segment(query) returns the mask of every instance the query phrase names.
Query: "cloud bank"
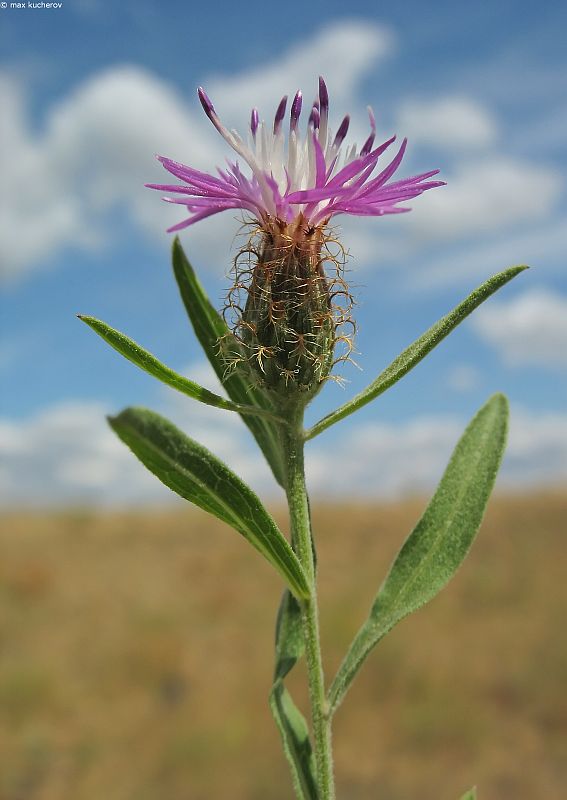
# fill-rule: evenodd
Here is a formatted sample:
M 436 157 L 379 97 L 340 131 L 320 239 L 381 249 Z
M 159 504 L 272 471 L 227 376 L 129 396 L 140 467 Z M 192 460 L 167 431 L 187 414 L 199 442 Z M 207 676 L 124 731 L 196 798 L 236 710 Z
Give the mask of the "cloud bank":
M 119 65 L 92 75 L 52 105 L 38 130 L 32 126 L 27 112 L 25 87 L 9 72 L 0 77 L 0 88 L 3 98 L 1 170 L 3 214 L 0 218 L 0 259 L 4 281 L 24 276 L 52 264 L 66 253 L 93 249 L 122 236 L 125 221 L 140 234 L 166 242 L 165 228 L 178 220 L 172 208 L 160 203 L 155 193 L 143 189 L 143 183 L 162 180 L 162 170 L 150 157 L 157 152 L 208 170 L 224 163 L 226 148 L 202 113 L 195 98 L 182 94 L 168 83 L 137 65 Z M 562 251 L 561 220 L 549 221 L 564 185 L 558 172 L 538 159 L 512 158 L 501 146 L 502 122 L 476 99 L 463 94 L 434 98 L 401 96 L 396 116 L 400 135 L 411 137 L 407 170 L 422 145 L 429 147 L 427 160 L 415 165 L 416 171 L 442 160 L 448 186 L 421 198 L 415 212 L 393 224 L 345 220 L 345 228 L 356 232 L 351 249 L 360 264 L 376 265 L 375 252 L 383 253 L 385 262 L 424 262 L 431 251 L 439 264 L 439 247 L 456 246 L 455 258 L 466 259 L 480 238 L 488 249 L 499 249 L 502 235 L 509 233 L 507 247 L 521 235 L 533 241 L 547 224 L 546 248 L 553 258 Z M 368 20 L 344 20 L 328 24 L 265 63 L 230 74 L 204 76 L 204 81 L 224 119 L 243 131 L 252 103 L 269 119 L 280 96 L 302 86 L 308 100 L 319 73 L 324 73 L 330 85 L 334 125 L 346 110 L 353 113 L 352 136 L 360 134 L 367 98 L 360 97 L 361 82 L 396 51 L 396 38 L 392 30 Z M 236 226 L 214 217 L 188 231 L 193 252 L 210 263 L 226 263 Z M 439 271 L 439 275 L 466 276 L 466 269 Z M 349 52 L 348 60 L 336 55 Z
M 33 131 L 27 114 L 25 89 L 11 74 L 0 75 L 0 93 L 3 97 L 1 186 L 3 214 L 0 220 L 0 259 L 4 281 L 42 268 L 68 248 L 91 249 L 118 235 L 112 216 L 120 211 L 143 234 L 165 239 L 165 229 L 175 221 L 170 207 L 160 203 L 157 194 L 143 188 L 143 183 L 163 180 L 163 169 L 151 159 L 156 152 L 210 171 L 223 164 L 227 154 L 225 145 L 204 116 L 194 96 L 187 99 L 166 82 L 136 65 L 121 65 L 96 73 L 51 107 L 39 132 Z M 315 91 L 318 72 L 324 70 L 332 87 L 333 101 L 344 108 L 362 77 L 393 48 L 393 35 L 381 26 L 348 20 L 326 26 L 310 39 L 299 42 L 269 63 L 250 71 L 209 79 L 208 87 L 224 117 L 242 129 L 247 124 L 250 104 L 260 105 L 267 118 L 273 114 L 279 95 L 300 88 Z M 228 252 L 234 233 L 226 223 L 212 220 L 190 232 L 194 251 L 206 243 L 208 260 Z M 336 52 L 351 52 L 349 60 L 336 58 Z
M 499 352 L 506 363 L 515 367 L 536 365 L 563 370 L 567 367 L 567 296 L 540 288 L 530 290 L 507 302 L 496 302 L 479 310 L 472 320 L 472 325 L 479 335 Z
M 175 496 L 150 475 L 106 425 L 105 414 L 112 410 L 98 403 L 62 402 L 21 421 L 0 420 L 0 443 L 6 461 L 0 470 L 0 504 L 11 507 L 74 505 L 125 506 L 171 502 Z M 312 495 L 317 498 L 348 498 L 389 499 L 432 490 L 441 476 L 452 449 L 465 428 L 466 420 L 451 415 L 416 416 L 400 423 L 352 423 L 347 433 L 326 444 L 324 436 L 307 446 L 307 476 Z M 532 413 L 517 407 L 512 409 L 510 438 L 498 485 L 508 488 L 534 487 L 559 483 L 567 478 L 567 413 Z M 259 492 L 281 499 L 281 494 L 238 416 L 199 404 L 166 389 L 159 410 L 224 460 Z M 215 390 L 219 388 L 208 366 L 195 364 L 188 374 Z

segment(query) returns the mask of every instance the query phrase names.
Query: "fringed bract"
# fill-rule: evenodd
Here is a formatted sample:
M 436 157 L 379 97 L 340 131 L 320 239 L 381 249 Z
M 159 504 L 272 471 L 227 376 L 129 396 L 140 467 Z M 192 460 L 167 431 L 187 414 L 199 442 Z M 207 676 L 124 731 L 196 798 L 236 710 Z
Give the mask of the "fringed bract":
M 299 394 L 304 396 L 306 402 L 316 393 L 336 362 L 348 359 L 353 347 L 354 324 L 349 316 L 353 301 L 343 276 L 345 253 L 338 240 L 334 239 L 325 224 L 313 227 L 300 214 L 291 224 L 272 218 L 253 231 L 247 244 L 240 251 L 234 261 L 234 281 L 226 300 L 225 313 L 244 354 L 235 359 L 228 358 L 228 366 L 238 369 L 242 357 L 250 363 L 259 382 L 282 399 Z M 338 344 L 344 345 L 344 352 L 337 358 L 335 351 Z

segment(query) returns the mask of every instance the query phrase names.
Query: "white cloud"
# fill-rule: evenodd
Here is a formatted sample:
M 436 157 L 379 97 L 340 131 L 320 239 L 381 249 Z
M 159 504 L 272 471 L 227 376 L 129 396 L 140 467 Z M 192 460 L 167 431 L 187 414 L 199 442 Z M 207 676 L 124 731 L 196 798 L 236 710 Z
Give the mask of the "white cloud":
M 410 99 L 402 102 L 398 116 L 398 129 L 413 142 L 421 142 L 441 148 L 449 148 L 459 150 L 486 148 L 497 140 L 498 128 L 495 118 L 483 106 L 467 96 L 453 96 L 433 98 L 429 100 Z
M 533 289 L 507 302 L 496 302 L 479 310 L 472 320 L 472 324 L 479 335 L 497 349 L 507 363 L 515 366 L 530 365 L 541 365 L 554 368 L 567 368 L 567 297 L 544 289 Z
M 434 479 L 440 476 L 462 428 L 457 419 L 444 417 L 423 417 L 398 424 L 385 423 L 360 425 L 352 428 L 350 433 L 331 449 L 323 444 L 314 444 L 307 454 L 307 472 L 312 491 L 329 497 L 352 494 L 377 498 L 401 496 L 406 493 L 419 492 L 430 487 Z
M 32 131 L 21 86 L 11 75 L 0 76 L 0 92 L 3 98 L 1 168 L 2 213 L 0 221 L 1 261 L 5 280 L 42 267 L 67 247 L 89 249 L 107 241 L 115 230 L 111 215 L 121 211 L 145 233 L 165 237 L 165 229 L 183 216 L 159 201 L 157 194 L 142 187 L 145 182 L 167 181 L 166 175 L 152 157 L 157 152 L 208 170 L 225 161 L 226 147 L 205 118 L 194 96 L 187 98 L 141 67 L 124 65 L 97 73 L 51 107 L 40 132 Z M 211 79 L 208 86 L 221 113 L 233 118 L 240 128 L 247 124 L 250 104 L 262 104 L 268 116 L 280 92 L 293 92 L 298 85 L 314 88 L 319 69 L 327 73 L 334 99 L 342 104 L 374 63 L 392 49 L 392 35 L 378 25 L 344 20 L 323 29 L 313 37 L 298 43 L 269 63 L 241 73 Z M 211 263 L 226 262 L 235 228 L 215 218 L 189 231 L 191 249 Z
M 504 463 L 501 485 L 515 489 L 544 484 L 559 486 L 563 485 L 567 479 L 567 413 L 529 413 L 525 409 L 512 407 L 511 414 L 509 441 Z
M 66 504 L 94 504 L 99 505 L 163 503 L 173 499 L 172 493 L 151 476 L 118 439 L 106 423 L 106 415 L 117 411 L 95 402 L 68 401 L 56 404 L 24 420 L 0 420 L 0 445 L 4 459 L 0 472 L 0 504 L 11 506 L 32 506 Z M 253 486 L 275 488 L 261 457 L 254 449 L 238 416 L 193 401 L 165 387 L 157 409 L 224 460 Z M 209 366 L 204 363 L 191 366 L 187 371 L 190 376 L 215 391 L 222 393 L 221 387 Z
M 452 416 L 437 415 L 409 420 L 396 424 L 369 424 L 352 428 L 350 434 L 332 447 L 315 444 L 307 455 L 307 470 L 312 492 L 327 497 L 355 495 L 373 498 L 401 497 L 409 493 L 430 492 L 441 477 L 453 448 L 464 429 L 465 422 Z M 498 482 L 500 487 L 511 489 L 559 484 L 567 479 L 567 414 L 547 412 L 535 413 L 512 407 L 509 442 Z
M 78 87 L 72 94 L 53 106 L 40 133 L 32 133 L 25 112 L 23 93 L 15 80 L 3 76 L 0 88 L 5 102 L 2 136 L 2 215 L 0 234 L 4 277 L 9 277 L 42 266 L 65 247 L 90 248 L 105 240 L 112 229 L 110 213 L 123 208 L 146 231 L 161 232 L 171 218 L 155 196 L 142 186 L 162 173 L 152 157 L 157 151 L 180 157 L 190 149 L 196 164 L 217 155 L 210 143 L 211 138 L 200 118 L 194 119 L 181 98 L 163 82 L 138 67 L 119 67 L 98 74 Z
M 513 264 L 526 264 L 556 268 L 564 263 L 564 254 L 567 249 L 567 219 L 554 213 L 563 185 L 563 179 L 558 172 L 532 163 L 493 156 L 476 164 L 460 161 L 453 174 L 442 173 L 448 185 L 424 194 L 411 203 L 412 212 L 393 219 L 353 219 L 339 216 L 338 221 L 344 230 L 343 242 L 348 242 L 357 267 L 382 268 L 398 268 L 400 264 L 415 265 L 407 274 L 408 285 L 420 291 L 440 285 L 460 283 L 476 277 L 486 277 Z
M 73 402 L 59 403 L 25 420 L 0 420 L 0 439 L 5 461 L 0 470 L 0 500 L 5 506 L 96 505 L 134 505 L 169 502 L 175 497 L 144 469 L 107 426 L 104 415 L 110 411 L 100 403 Z M 309 445 L 307 453 L 307 478 L 313 497 L 341 497 L 394 498 L 417 492 L 430 492 L 441 476 L 454 445 L 464 429 L 465 421 L 452 416 L 430 415 L 393 423 L 351 424 L 350 431 L 331 442 L 319 439 Z M 263 495 L 282 497 L 265 463 L 237 415 L 207 407 L 167 390 L 157 409 L 213 451 Z M 513 408 L 509 444 L 499 485 L 512 488 L 545 485 L 567 479 L 567 413 L 533 413 Z M 208 367 L 193 365 L 188 374 L 216 388 Z
M 104 504 L 118 500 L 122 502 L 140 502 L 145 496 L 150 502 L 162 500 L 166 493 L 131 457 L 106 424 L 105 417 L 106 409 L 98 403 L 65 402 L 51 407 L 24 421 L 3 421 L 0 425 L 0 438 L 5 459 L 0 474 L 2 487 L 0 495 L 4 504 L 18 506 L 48 505 L 68 502 Z
M 463 363 L 454 365 L 447 375 L 447 386 L 454 391 L 461 393 L 468 393 L 479 386 L 481 379 L 481 375 L 476 367 L 470 364 Z
M 419 199 L 419 211 L 411 216 L 410 225 L 421 240 L 447 240 L 471 235 L 480 238 L 525 222 L 529 223 L 548 217 L 556 204 L 563 186 L 563 181 L 557 171 L 548 167 L 512 159 L 504 156 L 494 156 L 478 160 L 460 162 L 453 173 L 444 174 L 443 179 L 447 181 L 447 186 L 428 192 Z
M 2 180 L 0 185 L 2 213 L 0 217 L 0 261 L 3 271 L 9 274 L 41 259 L 44 254 L 54 252 L 65 242 L 74 241 L 80 246 L 86 246 L 93 241 L 92 231 L 84 223 L 83 214 L 74 197 L 66 192 L 66 181 L 62 181 L 58 170 L 58 166 L 31 134 L 25 115 L 22 93 L 16 82 L 0 76 L 0 94 L 2 98 L 3 112 L 0 118 L 0 137 L 3 145 L 0 151 Z
M 243 111 L 247 120 L 252 104 L 258 107 L 267 120 L 274 112 L 281 96 L 292 93 L 301 87 L 307 103 L 316 96 L 318 75 L 323 75 L 329 87 L 331 103 L 337 114 L 352 110 L 352 96 L 356 91 L 360 79 L 370 71 L 374 64 L 390 55 L 395 45 L 393 32 L 381 25 L 367 21 L 344 19 L 325 26 L 309 40 L 292 45 L 287 52 L 266 64 L 232 76 L 224 75 L 207 79 L 207 89 L 210 93 L 220 114 L 230 116 L 239 122 L 243 119 Z
M 182 95 L 165 82 L 137 66 L 120 66 L 95 74 L 51 107 L 40 130 L 34 130 L 26 116 L 24 93 L 17 80 L 5 74 L 0 85 L 6 112 L 2 117 L 2 213 L 0 217 L 0 262 L 6 280 L 49 264 L 67 248 L 88 249 L 102 245 L 121 233 L 113 217 L 128 218 L 146 235 L 161 237 L 166 242 L 165 228 L 183 217 L 183 211 L 159 202 L 158 194 L 143 188 L 143 182 L 165 180 L 167 176 L 151 156 L 158 151 L 207 169 L 223 161 L 227 150 L 202 113 L 195 98 Z M 443 175 L 449 185 L 417 199 L 413 213 L 395 220 L 342 220 L 358 264 L 396 263 L 420 255 L 420 266 L 437 243 L 484 239 L 489 242 L 473 264 L 474 249 L 468 242 L 457 271 L 453 257 L 441 263 L 438 257 L 426 280 L 463 277 L 489 268 L 487 256 L 498 265 L 536 257 L 566 235 L 559 230 L 543 235 L 542 219 L 550 214 L 563 185 L 560 176 L 546 166 L 494 154 L 478 160 L 460 160 Z M 395 41 L 389 30 L 366 21 L 344 20 L 321 29 L 317 34 L 294 45 L 268 63 L 234 75 L 211 77 L 207 85 L 221 114 L 241 128 L 247 121 L 249 105 L 256 102 L 269 117 L 280 94 L 302 86 L 308 98 L 320 70 L 330 84 L 333 108 L 352 110 L 352 98 L 362 77 L 391 52 Z M 436 123 L 449 132 L 449 120 L 461 132 L 450 136 L 462 143 L 487 141 L 496 124 L 467 98 L 445 98 L 427 109 L 420 136 L 431 137 Z M 193 258 L 215 268 L 229 263 L 236 225 L 227 223 L 226 216 L 209 219 L 184 234 Z M 414 102 L 401 108 L 411 128 L 425 111 Z M 503 252 L 498 239 L 507 231 L 516 231 Z M 526 237 L 532 245 L 529 253 L 519 252 Z
M 508 232 L 479 244 L 470 241 L 451 248 L 447 254 L 440 257 L 437 253 L 434 260 L 429 259 L 420 265 L 420 272 L 415 272 L 412 276 L 412 286 L 420 291 L 424 288 L 432 288 L 442 284 L 458 283 L 469 278 L 478 277 L 488 278 L 492 274 L 514 264 L 526 264 L 536 268 L 563 269 L 565 253 L 567 249 L 567 219 L 555 218 L 548 222 L 512 233 Z

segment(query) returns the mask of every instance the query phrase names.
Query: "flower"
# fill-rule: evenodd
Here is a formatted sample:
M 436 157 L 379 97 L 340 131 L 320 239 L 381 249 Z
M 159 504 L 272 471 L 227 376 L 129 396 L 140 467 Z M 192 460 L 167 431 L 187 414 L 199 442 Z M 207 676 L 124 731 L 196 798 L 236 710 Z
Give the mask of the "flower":
M 393 159 L 377 175 L 373 175 L 380 157 L 395 140 L 395 136 L 373 149 L 376 132 L 375 118 L 369 107 L 370 133 L 359 152 L 354 144 L 342 151 L 349 126 L 348 114 L 333 137 L 329 127 L 329 97 L 325 81 L 320 77 L 318 97 L 311 107 L 304 139 L 298 131 L 303 102 L 301 91 L 297 91 L 291 106 L 286 150 L 283 123 L 286 114 L 287 96 L 280 101 L 271 127 L 260 121 L 257 108 L 252 110 L 247 144 L 235 131 L 229 131 L 222 123 L 210 99 L 201 87 L 198 92 L 203 109 L 213 125 L 252 172 L 246 176 L 237 161 L 228 161 L 228 167 L 214 176 L 158 155 L 163 167 L 183 183 L 170 185 L 152 184 L 148 187 L 177 195 L 164 200 L 187 207 L 190 216 L 168 230 L 174 232 L 227 209 L 239 209 L 248 213 L 254 223 L 250 238 L 234 259 L 233 282 L 224 309 L 225 316 L 233 331 L 219 340 L 219 350 L 228 370 L 240 370 L 247 381 L 269 391 L 274 403 L 285 416 L 289 403 L 305 404 L 317 393 L 337 363 L 349 360 L 353 347 L 354 323 L 349 315 L 353 301 L 343 276 L 344 250 L 327 225 L 334 215 L 378 216 L 409 211 L 398 204 L 444 183 L 431 179 L 439 170 L 435 170 L 389 183 L 403 159 L 407 143 L 405 138 Z
M 402 162 L 408 141 L 404 139 L 396 155 L 380 173 L 372 177 L 380 157 L 395 140 L 395 136 L 372 150 L 376 133 L 375 117 L 369 106 L 370 134 L 359 152 L 354 144 L 343 151 L 343 143 L 348 131 L 350 118 L 345 116 L 334 137 L 329 127 L 329 98 L 325 81 L 320 77 L 318 97 L 310 110 L 305 138 L 298 131 L 303 102 L 301 90 L 297 92 L 291 105 L 286 154 L 284 127 L 287 97 L 282 98 L 276 110 L 273 126 L 260 121 L 258 109 L 252 110 L 247 144 L 235 131 L 229 131 L 222 123 L 211 101 L 202 88 L 197 91 L 204 111 L 223 138 L 250 168 L 251 174 L 245 175 L 237 161 L 229 161 L 226 170 L 218 169 L 218 176 L 203 172 L 161 156 L 157 157 L 167 171 L 180 180 L 183 184 L 147 184 L 148 187 L 180 196 L 163 198 L 168 202 L 185 206 L 190 213 L 189 217 L 168 230 L 173 232 L 189 226 L 202 219 L 229 209 L 248 211 L 262 225 L 273 219 L 289 225 L 299 217 L 307 226 L 325 225 L 333 215 L 378 216 L 411 210 L 397 205 L 445 182 L 428 180 L 440 171 L 436 170 L 388 183 Z

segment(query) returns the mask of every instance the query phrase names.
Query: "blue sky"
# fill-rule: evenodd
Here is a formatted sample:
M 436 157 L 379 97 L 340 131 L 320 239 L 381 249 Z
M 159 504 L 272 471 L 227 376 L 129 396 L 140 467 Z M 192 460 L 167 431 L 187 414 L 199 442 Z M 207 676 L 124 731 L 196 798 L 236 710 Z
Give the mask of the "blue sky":
M 162 177 L 153 156 L 156 151 L 209 170 L 229 153 L 200 110 L 194 90 L 203 83 L 228 123 L 242 130 L 253 104 L 268 118 L 283 93 L 314 93 L 319 72 L 328 80 L 335 124 L 349 111 L 355 140 L 365 136 L 366 104 L 372 104 L 383 140 L 395 132 L 410 139 L 400 176 L 439 167 L 448 185 L 414 201 L 412 214 L 374 220 L 339 219 L 357 299 L 359 369 L 345 367 L 346 389 L 327 386 L 308 414 L 313 421 L 360 389 L 407 344 L 491 274 L 517 262 L 533 266 L 503 290 L 386 396 L 312 443 L 309 470 L 314 492 L 389 496 L 426 488 L 437 478 L 464 422 L 494 390 L 508 393 L 514 416 L 501 486 L 559 482 L 567 473 L 567 310 L 565 177 L 567 172 L 567 59 L 564 46 L 567 8 L 558 3 L 487 2 L 378 4 L 369 2 L 340 3 L 245 4 L 91 0 L 67 0 L 61 9 L 7 9 L 0 12 L 0 67 L 2 167 L 0 382 L 2 386 L 0 430 L 6 454 L 2 499 L 8 503 L 161 501 L 167 498 L 104 427 L 104 414 L 129 404 L 144 404 L 169 414 L 266 492 L 273 489 L 239 421 L 175 396 L 124 361 L 74 318 L 77 312 L 94 314 L 132 336 L 171 366 L 207 383 L 211 380 L 183 314 L 169 266 L 170 237 L 163 230 L 181 217 L 142 184 Z M 237 221 L 228 212 L 183 233 L 182 241 L 213 299 L 221 305 Z

